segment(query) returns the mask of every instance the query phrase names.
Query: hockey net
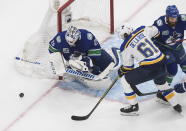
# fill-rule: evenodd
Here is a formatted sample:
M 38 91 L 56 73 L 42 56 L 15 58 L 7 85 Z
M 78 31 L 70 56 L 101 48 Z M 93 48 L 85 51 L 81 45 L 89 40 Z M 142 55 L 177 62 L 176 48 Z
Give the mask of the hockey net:
M 86 29 L 92 32 L 97 38 L 100 43 L 107 39 L 113 31 L 114 27 L 113 26 L 113 0 L 61 0 L 63 1 L 55 0 L 50 0 L 49 7 L 38 31 L 30 36 L 30 37 L 25 43 L 23 48 L 16 58 L 16 69 L 20 72 L 27 75 L 32 76 L 44 78 L 47 77 L 55 77 L 51 75 L 50 69 L 48 65 L 48 44 L 51 39 L 57 34 L 57 32 L 66 30 L 71 24 L 77 27 L 82 29 Z

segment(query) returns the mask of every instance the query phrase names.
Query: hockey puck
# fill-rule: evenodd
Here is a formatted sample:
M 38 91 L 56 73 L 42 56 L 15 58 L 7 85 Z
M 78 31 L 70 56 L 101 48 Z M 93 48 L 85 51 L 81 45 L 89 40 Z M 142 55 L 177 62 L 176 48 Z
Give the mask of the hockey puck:
M 21 93 L 20 92 L 19 97 L 23 98 L 21 97 L 24 97 L 24 93 Z

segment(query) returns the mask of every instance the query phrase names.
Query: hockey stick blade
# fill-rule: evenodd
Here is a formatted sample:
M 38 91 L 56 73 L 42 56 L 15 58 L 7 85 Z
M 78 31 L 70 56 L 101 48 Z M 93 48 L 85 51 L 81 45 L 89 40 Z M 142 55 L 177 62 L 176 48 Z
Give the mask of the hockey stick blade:
M 88 119 L 90 116 L 98 106 L 107 94 L 114 85 L 119 78 L 119 76 L 115 78 L 115 79 L 109 87 L 102 96 L 99 100 L 91 111 L 85 116 L 78 116 L 72 115 L 71 118 L 73 120 L 80 121 Z
M 72 115 L 71 118 L 73 120 L 79 121 L 86 120 L 88 119 L 90 115 L 82 116 L 78 116 Z

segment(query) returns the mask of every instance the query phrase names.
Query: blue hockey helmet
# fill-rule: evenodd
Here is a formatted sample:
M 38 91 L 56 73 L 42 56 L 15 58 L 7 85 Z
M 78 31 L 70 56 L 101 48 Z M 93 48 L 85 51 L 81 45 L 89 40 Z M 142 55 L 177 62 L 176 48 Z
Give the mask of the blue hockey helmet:
M 179 16 L 179 12 L 176 6 L 177 5 L 169 5 L 168 7 L 167 5 L 166 12 L 166 16 L 168 17 L 177 18 Z
M 81 33 L 78 28 L 77 28 L 74 26 L 70 26 L 67 30 L 66 35 L 65 33 L 65 38 L 67 42 L 70 46 L 75 46 L 75 42 L 81 37 Z

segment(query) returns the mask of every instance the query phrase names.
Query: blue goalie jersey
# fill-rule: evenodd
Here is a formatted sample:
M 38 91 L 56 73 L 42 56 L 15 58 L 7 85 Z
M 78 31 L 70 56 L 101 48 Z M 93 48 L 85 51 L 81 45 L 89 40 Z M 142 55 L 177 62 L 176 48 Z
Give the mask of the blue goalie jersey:
M 76 53 L 77 52 L 81 54 L 82 55 L 89 56 L 92 60 L 97 59 L 101 56 L 101 48 L 99 43 L 95 37 L 92 33 L 88 31 L 83 29 L 79 29 L 79 30 L 81 33 L 81 37 L 77 40 L 75 44 L 77 46 L 70 46 L 65 39 L 65 37 L 66 31 L 60 32 L 49 42 L 49 52 L 52 53 L 57 52 L 61 52 L 66 60 L 68 61 L 69 60 L 71 55 Z
M 161 16 L 160 18 L 155 21 L 153 25 L 157 27 L 160 33 L 159 39 L 158 39 L 162 44 L 166 44 L 166 46 L 169 46 L 171 48 L 175 48 L 181 43 L 183 42 L 175 42 L 183 39 L 184 39 L 184 30 L 186 30 L 186 16 L 185 14 L 181 14 L 178 18 L 177 23 L 175 27 L 170 27 L 167 22 L 166 17 L 167 16 Z

